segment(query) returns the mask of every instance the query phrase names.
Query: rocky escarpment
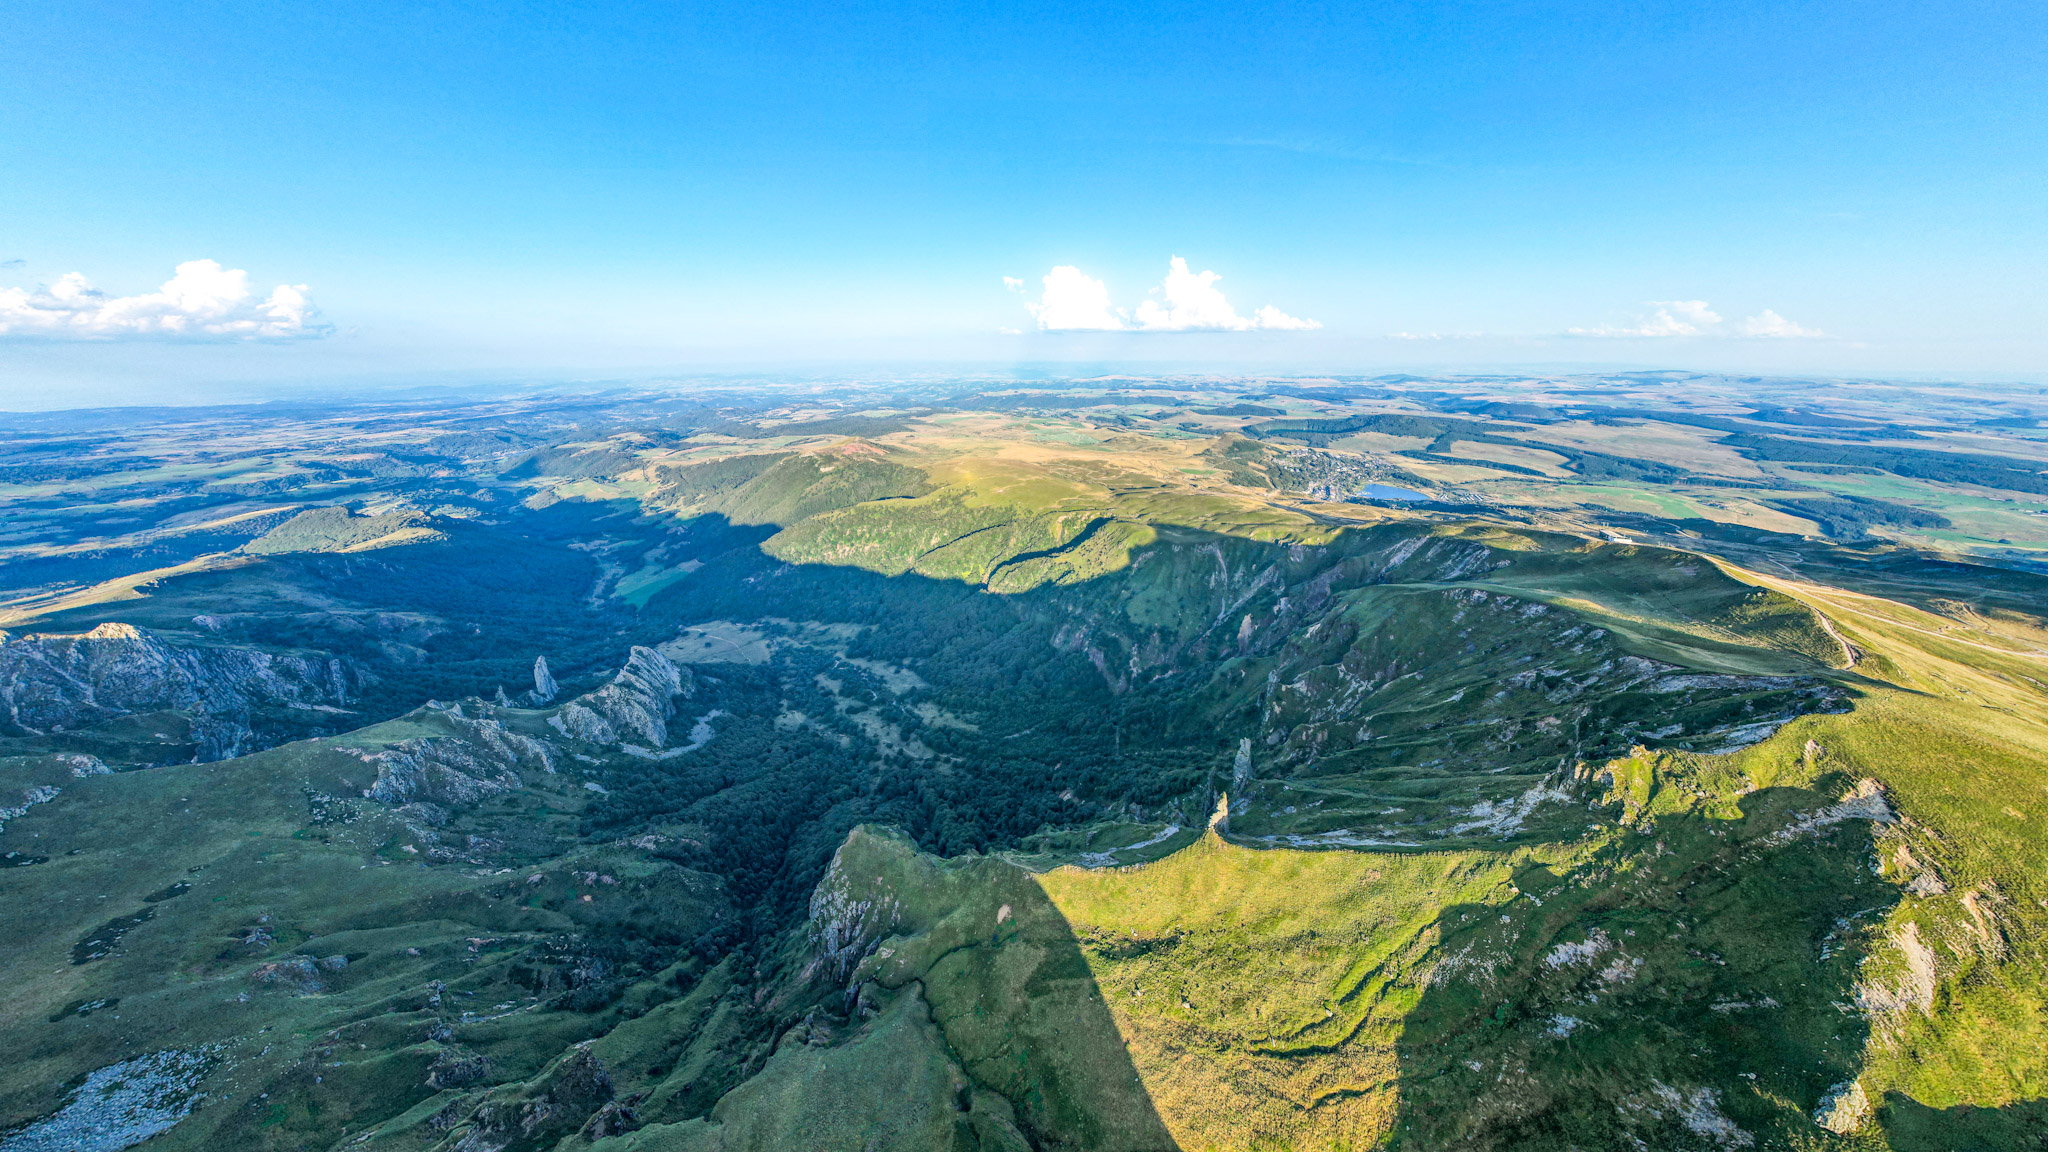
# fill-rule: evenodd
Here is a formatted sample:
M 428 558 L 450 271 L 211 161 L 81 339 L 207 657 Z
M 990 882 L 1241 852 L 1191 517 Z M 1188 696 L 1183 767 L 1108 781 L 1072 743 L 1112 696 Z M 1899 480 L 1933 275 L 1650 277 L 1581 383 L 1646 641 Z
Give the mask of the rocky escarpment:
M 257 709 L 289 708 L 311 713 L 342 709 L 349 701 L 356 678 L 342 660 L 272 653 L 249 648 L 175 645 L 146 630 L 129 624 L 105 623 L 82 635 L 32 634 L 0 642 L 0 736 L 40 736 L 88 729 L 134 713 L 176 711 L 191 717 L 194 761 L 213 761 L 251 752 L 303 733 L 289 730 L 258 733 L 251 720 Z
M 412 735 L 387 743 L 339 743 L 337 749 L 375 767 L 376 777 L 362 792 L 363 798 L 408 809 L 430 826 L 445 823 L 449 810 L 466 808 L 488 797 L 520 786 L 523 772 L 554 773 L 565 752 L 550 737 L 523 734 L 506 725 L 505 706 L 473 697 L 453 704 L 431 702 L 396 721 L 408 730 L 429 729 L 432 735 Z M 695 691 L 692 674 L 651 649 L 636 646 L 622 669 L 604 686 L 575 698 L 546 720 L 560 738 L 633 752 L 662 747 L 667 741 L 677 699 Z
M 598 744 L 635 743 L 650 748 L 663 748 L 668 742 L 670 725 L 675 718 L 675 698 L 693 696 L 695 687 L 692 673 L 651 648 L 635 646 L 627 663 L 609 684 L 569 701 L 549 723 L 566 736 Z
M 447 1127 L 457 1129 L 445 1146 L 456 1152 L 501 1152 L 509 1148 L 549 1148 L 594 1122 L 596 1127 L 587 1136 L 599 1137 L 628 1129 L 617 1118 L 631 1115 L 630 1108 L 613 1105 L 615 1093 L 612 1078 L 601 1059 L 579 1046 L 529 1083 L 505 1086 L 486 1096 L 481 1104 L 463 1116 L 460 1101 L 450 1103 L 457 1113 L 446 1118 Z
M 377 776 L 363 796 L 385 803 L 462 807 L 521 784 L 520 768 L 553 773 L 555 752 L 547 743 L 508 730 L 479 702 L 454 705 L 431 704 L 405 719 L 416 723 L 431 720 L 448 735 L 408 738 L 375 750 L 343 748 L 376 767 Z

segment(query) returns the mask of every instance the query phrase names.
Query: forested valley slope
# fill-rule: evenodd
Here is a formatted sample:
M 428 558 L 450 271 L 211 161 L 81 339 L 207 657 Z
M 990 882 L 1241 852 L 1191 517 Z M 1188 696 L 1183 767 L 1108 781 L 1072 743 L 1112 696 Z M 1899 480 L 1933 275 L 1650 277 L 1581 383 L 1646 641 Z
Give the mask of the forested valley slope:
M 135 425 L 112 413 L 15 427 L 0 474 L 10 515 L 0 687 L 0 1152 L 122 1148 L 668 1152 L 753 1149 L 2014 1149 L 2048 1147 L 2048 580 L 1970 528 L 2038 490 L 2016 447 L 1927 463 L 1941 424 L 1795 423 L 1771 399 L 1651 409 L 1640 381 L 1549 383 L 1544 408 L 1447 386 L 1217 383 L 818 397 L 746 392 L 686 402 L 637 394 L 309 411 L 223 410 Z M 1612 432 L 1689 445 L 1681 467 L 1587 439 Z

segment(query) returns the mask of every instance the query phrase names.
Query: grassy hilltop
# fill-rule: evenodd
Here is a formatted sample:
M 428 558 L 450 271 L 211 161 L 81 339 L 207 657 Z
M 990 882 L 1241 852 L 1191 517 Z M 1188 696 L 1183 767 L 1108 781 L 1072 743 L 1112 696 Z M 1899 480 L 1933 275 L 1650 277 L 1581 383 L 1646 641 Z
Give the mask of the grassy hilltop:
M 855 1149 L 2018 1149 L 2048 1147 L 2048 635 L 2019 527 L 2034 441 L 1925 403 L 1908 426 L 1845 403 L 1826 422 L 1758 387 L 1743 409 L 1657 400 L 1555 384 L 1546 407 L 1318 384 L 872 397 L 829 403 L 524 402 L 423 417 L 333 416 L 317 449 L 260 420 L 134 433 L 22 431 L 1 497 L 17 510 L 0 657 L 0 966 L 0 1152 L 79 1148 L 514 1150 Z

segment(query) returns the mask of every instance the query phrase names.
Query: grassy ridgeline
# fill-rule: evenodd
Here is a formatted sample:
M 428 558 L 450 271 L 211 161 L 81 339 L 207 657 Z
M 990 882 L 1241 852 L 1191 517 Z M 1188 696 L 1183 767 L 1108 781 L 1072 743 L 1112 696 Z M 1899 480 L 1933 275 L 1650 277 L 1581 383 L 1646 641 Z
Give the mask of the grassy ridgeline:
M 759 453 L 646 482 L 647 502 L 556 500 L 517 524 L 374 553 L 279 559 L 157 592 L 138 605 L 173 624 L 214 600 L 269 603 L 311 640 L 344 594 L 477 622 L 474 632 L 374 640 L 383 699 L 461 679 L 440 651 L 474 661 L 481 695 L 579 611 L 625 643 L 716 620 L 749 656 L 703 663 L 675 730 L 707 725 L 706 744 L 652 755 L 570 738 L 551 707 L 462 706 L 568 755 L 439 816 L 360 801 L 367 753 L 469 733 L 445 708 L 221 763 L 79 778 L 44 746 L 6 762 L 10 787 L 61 789 L 8 833 L 41 859 L 4 877 L 20 907 L 5 1028 L 24 1057 L 0 1085 L 10 1117 L 45 1115 L 84 1074 L 163 1043 L 208 1052 L 211 1104 L 161 1139 L 166 1147 L 297 1147 L 372 1130 L 371 1148 L 716 1148 L 854 1143 L 888 1127 L 903 1146 L 1564 1148 L 1829 1144 L 1814 1109 L 1852 1080 L 1874 1104 L 1863 1147 L 1936 1148 L 1947 1134 L 2022 1132 L 2048 1087 L 2042 1062 L 2041 715 L 2037 638 L 2024 620 L 1972 622 L 1723 566 L 1693 553 L 1506 528 L 1382 517 L 1342 530 L 1238 492 L 1192 492 L 1009 460 L 921 461 L 858 447 L 832 454 Z M 1220 791 L 1238 801 L 1227 838 L 1197 832 Z M 1723 754 L 1727 733 L 1760 725 L 1776 735 Z

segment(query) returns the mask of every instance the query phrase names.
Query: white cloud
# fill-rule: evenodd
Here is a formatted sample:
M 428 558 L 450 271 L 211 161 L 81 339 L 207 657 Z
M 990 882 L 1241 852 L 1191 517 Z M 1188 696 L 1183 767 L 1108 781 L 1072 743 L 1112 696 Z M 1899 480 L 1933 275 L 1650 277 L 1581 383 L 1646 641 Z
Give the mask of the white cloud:
M 1614 338 L 1720 337 L 1733 336 L 1779 338 L 1822 336 L 1819 331 L 1801 327 L 1769 309 L 1730 325 L 1703 300 L 1649 302 L 1655 311 L 1639 318 L 1634 325 L 1568 329 L 1569 335 Z
M 1786 319 L 1770 309 L 1765 309 L 1756 315 L 1747 318 L 1741 322 L 1742 335 L 1763 338 L 1815 338 L 1823 336 L 1823 332 L 1801 326 Z
M 1704 300 L 1651 302 L 1656 309 L 1651 315 L 1639 318 L 1637 325 L 1630 327 L 1569 328 L 1571 335 L 1647 338 L 1700 335 L 1722 323 L 1722 317 L 1714 312 Z
M 1320 322 L 1312 319 L 1298 318 L 1282 312 L 1272 305 L 1264 305 L 1255 311 L 1251 327 L 1258 329 L 1294 331 L 1318 329 L 1322 327 Z
M 1294 317 L 1266 304 L 1247 318 L 1238 314 L 1215 284 L 1222 277 L 1212 271 L 1192 272 L 1183 258 L 1174 256 L 1163 282 L 1151 292 L 1164 301 L 1141 301 L 1133 315 L 1113 306 L 1106 285 L 1071 266 L 1057 266 L 1043 278 L 1044 294 L 1040 303 L 1027 303 L 1041 331 L 1238 332 L 1257 330 L 1294 331 L 1321 328 L 1320 322 Z M 1005 286 L 1021 286 L 1006 276 Z
M 1238 315 L 1215 284 L 1222 277 L 1213 271 L 1191 272 L 1183 258 L 1174 255 L 1164 280 L 1154 293 L 1164 295 L 1166 307 L 1149 300 L 1139 303 L 1136 313 L 1137 327 L 1150 331 L 1242 331 L 1251 328 L 1252 322 Z
M 1015 292 L 1022 292 L 1026 283 L 1022 279 L 1008 276 L 1003 276 L 1002 282 L 1007 290 Z
M 196 260 L 178 264 L 174 276 L 155 292 L 129 296 L 108 296 L 92 287 L 84 276 L 74 271 L 37 290 L 0 289 L 0 335 L 74 339 L 106 339 L 111 338 L 284 340 L 323 336 L 332 331 L 310 299 L 306 285 L 279 285 L 264 299 L 252 292 L 246 271 L 224 268 L 214 260 Z
M 1056 266 L 1042 278 L 1044 293 L 1040 303 L 1026 303 L 1041 331 L 1100 331 L 1123 330 L 1129 327 L 1125 315 L 1112 307 L 1106 284 L 1087 276 L 1074 266 Z

